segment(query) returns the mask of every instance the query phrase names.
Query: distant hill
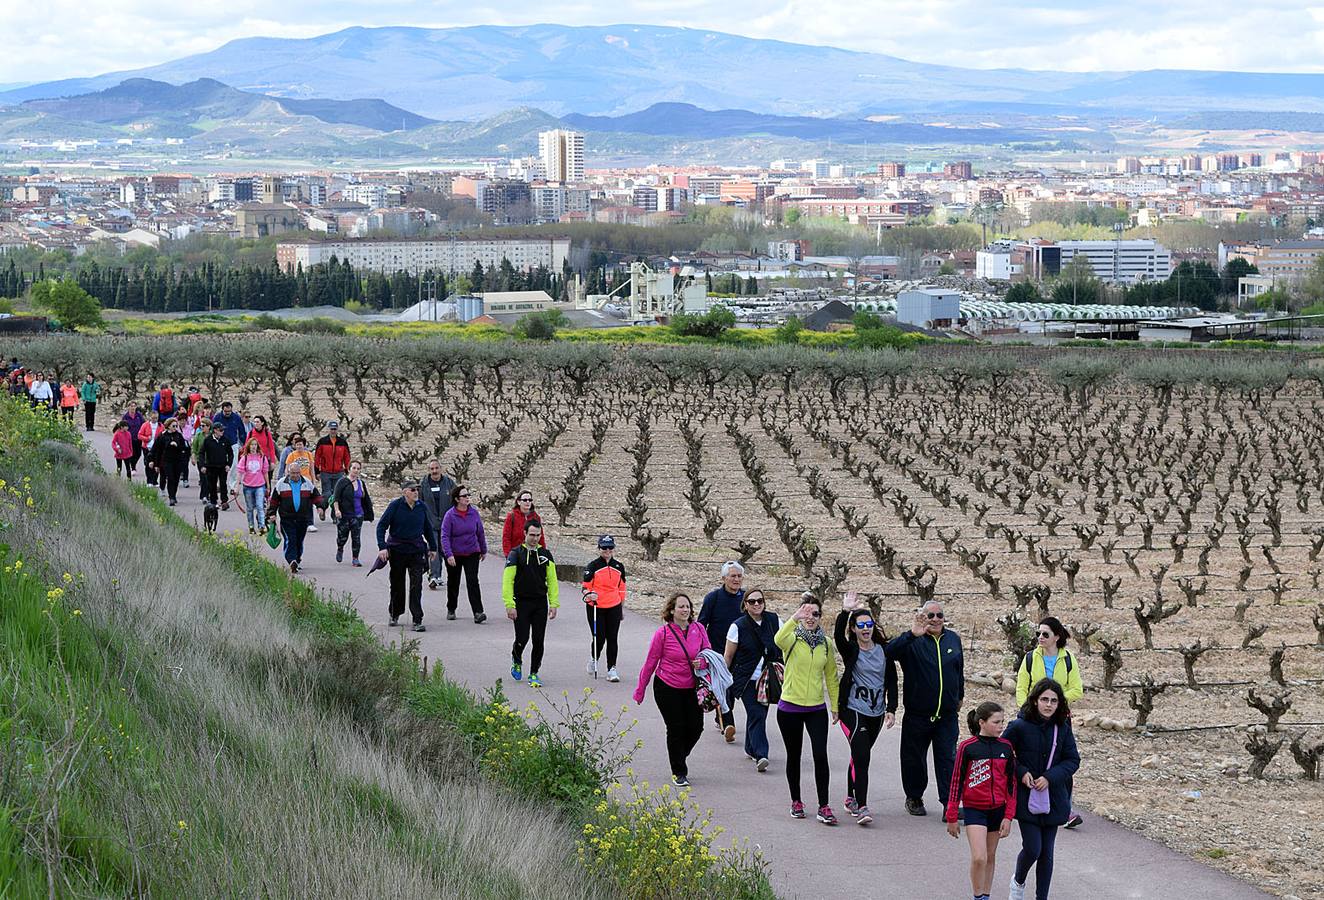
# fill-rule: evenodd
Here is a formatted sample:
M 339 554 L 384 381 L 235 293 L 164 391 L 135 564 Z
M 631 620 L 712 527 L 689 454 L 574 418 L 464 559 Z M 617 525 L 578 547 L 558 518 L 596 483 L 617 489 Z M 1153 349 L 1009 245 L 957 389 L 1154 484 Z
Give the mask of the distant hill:
M 746 37 L 698 29 L 639 25 L 579 26 L 543 25 L 428 29 L 404 27 L 354 28 L 306 39 L 254 37 L 232 41 L 213 51 L 138 70 L 31 85 L 0 93 L 0 103 L 98 92 L 137 76 L 179 85 L 212 78 L 245 91 L 285 98 L 383 101 L 439 120 L 478 120 L 514 107 L 536 107 L 554 115 L 620 116 L 663 103 L 685 103 L 708 109 L 741 109 L 785 116 L 856 117 L 902 109 L 917 113 L 958 104 L 966 110 L 993 103 L 1083 111 L 1122 110 L 1134 115 L 1226 109 L 1324 113 L 1324 75 L 1181 71 L 1071 73 L 1012 69 L 982 70 L 923 64 L 885 55 Z
M 876 122 L 861 119 L 776 116 L 736 109 L 707 110 L 685 103 L 659 103 L 639 112 L 613 117 L 570 114 L 561 118 L 565 124 L 590 132 L 619 132 L 674 137 L 711 138 L 762 136 L 793 138 L 809 141 L 834 141 L 853 144 L 874 143 L 911 143 L 924 144 L 967 143 L 990 144 L 1042 139 L 1043 135 L 1036 132 L 992 126 L 945 127 L 910 123 Z
M 435 121 L 375 99 L 343 100 L 276 98 L 236 89 L 214 79 L 204 78 L 179 85 L 143 78 L 130 78 L 104 90 L 64 97 L 26 100 L 15 110 L 0 110 L 0 114 L 50 116 L 64 122 L 110 126 L 137 126 L 148 133 L 184 136 L 215 128 L 229 121 L 299 117 L 310 117 L 329 124 L 353 126 L 380 132 L 416 129 Z

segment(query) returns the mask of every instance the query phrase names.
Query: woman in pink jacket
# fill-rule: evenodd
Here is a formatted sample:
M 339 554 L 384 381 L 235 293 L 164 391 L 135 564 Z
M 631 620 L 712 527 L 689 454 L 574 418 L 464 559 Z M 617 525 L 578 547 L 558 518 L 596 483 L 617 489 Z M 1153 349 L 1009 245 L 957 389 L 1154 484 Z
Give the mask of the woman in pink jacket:
M 654 697 L 665 724 L 667 746 L 673 786 L 689 787 L 687 758 L 701 736 L 703 729 L 703 714 L 696 696 L 696 671 L 701 652 L 711 648 L 705 627 L 695 623 L 693 604 L 687 595 L 677 592 L 667 600 L 662 613 L 663 624 L 654 635 L 640 673 L 634 699 L 637 704 L 642 703 L 650 677 L 652 680 Z
M 132 481 L 134 464 L 133 435 L 129 425 L 123 420 L 114 425 L 111 442 L 113 454 L 116 461 L 116 469 L 117 475 L 122 471 L 128 480 Z

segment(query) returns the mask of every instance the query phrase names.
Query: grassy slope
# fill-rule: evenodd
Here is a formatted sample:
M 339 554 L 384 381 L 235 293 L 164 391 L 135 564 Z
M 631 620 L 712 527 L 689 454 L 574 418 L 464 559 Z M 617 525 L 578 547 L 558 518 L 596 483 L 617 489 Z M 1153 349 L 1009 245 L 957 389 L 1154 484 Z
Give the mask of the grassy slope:
M 150 894 L 158 896 L 318 896 L 594 897 L 606 894 L 576 863 L 574 829 L 549 808 L 521 803 L 519 817 L 507 815 L 511 802 L 476 774 L 476 763 L 460 735 L 444 728 L 422 728 L 391 702 L 413 662 L 403 654 L 397 671 L 364 648 L 371 635 L 354 615 L 319 600 L 243 550 L 202 545 L 180 521 L 131 497 L 125 486 L 89 469 L 81 454 L 55 445 L 30 453 L 22 444 L 49 426 L 19 427 L 10 410 L 0 409 L 0 518 L 5 557 L 0 574 L 0 658 L 0 886 L 4 897 Z

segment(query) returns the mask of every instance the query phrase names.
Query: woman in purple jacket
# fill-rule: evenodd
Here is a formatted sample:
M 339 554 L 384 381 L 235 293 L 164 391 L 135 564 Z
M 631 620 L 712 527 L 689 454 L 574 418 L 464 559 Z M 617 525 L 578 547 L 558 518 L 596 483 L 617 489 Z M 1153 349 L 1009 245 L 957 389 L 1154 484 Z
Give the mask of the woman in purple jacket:
M 447 567 L 447 620 L 455 620 L 459 589 L 459 573 L 463 570 L 466 582 L 468 597 L 476 624 L 482 624 L 487 618 L 483 609 L 478 573 L 479 563 L 486 558 L 487 548 L 484 526 L 478 510 L 471 505 L 471 495 L 467 485 L 457 485 L 451 492 L 452 505 L 443 518 L 441 538 L 442 551 Z

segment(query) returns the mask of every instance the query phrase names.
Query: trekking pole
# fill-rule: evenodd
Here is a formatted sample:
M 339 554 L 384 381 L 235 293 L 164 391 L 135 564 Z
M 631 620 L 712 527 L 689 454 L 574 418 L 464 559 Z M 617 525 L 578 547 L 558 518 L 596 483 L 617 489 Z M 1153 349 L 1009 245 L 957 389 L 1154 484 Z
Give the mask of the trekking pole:
M 597 604 L 595 598 L 591 603 L 592 612 L 591 631 L 590 654 L 594 661 L 593 672 L 593 677 L 596 681 L 598 677 L 598 668 L 597 664 L 598 656 L 596 639 L 597 617 Z

